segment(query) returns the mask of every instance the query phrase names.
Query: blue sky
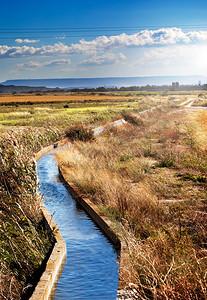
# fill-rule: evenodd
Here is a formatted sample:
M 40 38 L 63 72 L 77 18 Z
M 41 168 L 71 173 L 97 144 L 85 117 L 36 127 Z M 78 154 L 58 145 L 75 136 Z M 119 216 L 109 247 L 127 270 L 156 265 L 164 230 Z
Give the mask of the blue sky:
M 189 1 L 134 1 L 113 0 L 97 1 L 88 0 L 82 1 L 51 0 L 41 1 L 5 1 L 1 1 L 0 36 L 0 80 L 28 78 L 59 78 L 131 76 L 182 75 L 207 75 L 207 0 Z

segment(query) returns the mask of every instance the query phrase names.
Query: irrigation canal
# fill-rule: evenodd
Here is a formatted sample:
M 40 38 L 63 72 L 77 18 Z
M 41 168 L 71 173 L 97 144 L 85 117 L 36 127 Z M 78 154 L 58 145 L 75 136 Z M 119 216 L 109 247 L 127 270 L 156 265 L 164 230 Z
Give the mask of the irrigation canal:
M 39 158 L 37 165 L 38 178 L 40 183 L 40 193 L 44 196 L 43 200 L 46 206 L 56 223 L 67 246 L 67 255 L 65 263 L 59 279 L 55 286 L 52 299 L 55 300 L 71 300 L 75 299 L 80 300 L 114 300 L 117 298 L 118 276 L 118 254 L 111 243 L 85 212 L 77 202 L 72 198 L 64 184 L 59 178 L 58 164 L 51 152 Z

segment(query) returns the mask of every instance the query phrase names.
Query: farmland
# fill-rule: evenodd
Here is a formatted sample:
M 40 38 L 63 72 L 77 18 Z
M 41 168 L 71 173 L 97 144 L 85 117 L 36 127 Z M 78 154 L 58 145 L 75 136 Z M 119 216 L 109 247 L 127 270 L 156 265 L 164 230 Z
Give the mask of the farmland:
M 114 101 L 112 100 L 134 99 L 133 95 L 129 96 L 122 95 L 104 94 L 103 95 L 97 94 L 86 94 L 82 93 L 78 94 L 46 94 L 38 93 L 36 94 L 23 94 L 5 95 L 1 95 L 0 99 L 0 103 L 26 103 L 30 102 L 34 103 L 55 102 L 65 102 L 70 101 L 75 102 L 80 101 L 78 102 L 91 101 L 98 101 L 109 100 Z
M 29 95 L 8 95 L 0 97 L 0 125 L 7 126 L 31 126 L 40 127 L 45 125 L 63 127 L 80 123 L 78 122 L 87 123 L 93 123 L 110 119 L 126 111 L 134 110 L 141 111 L 149 108 L 155 105 L 161 100 L 156 96 L 153 97 L 149 96 L 126 96 L 124 92 L 122 95 L 83 95 L 85 94 L 77 95 Z

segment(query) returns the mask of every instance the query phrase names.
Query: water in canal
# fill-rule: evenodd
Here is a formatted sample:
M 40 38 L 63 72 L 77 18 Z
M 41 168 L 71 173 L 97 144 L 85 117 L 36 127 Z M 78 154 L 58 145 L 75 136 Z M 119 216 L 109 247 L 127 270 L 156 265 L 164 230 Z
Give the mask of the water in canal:
M 60 277 L 56 285 L 54 292 L 53 300 L 71 300 L 75 299 L 80 300 L 111 300 L 116 299 L 118 283 L 118 273 L 117 254 L 113 246 L 89 217 L 70 195 L 64 185 L 59 178 L 58 166 L 54 156 L 50 154 L 46 154 L 40 158 L 37 164 L 38 177 L 40 184 L 40 191 L 44 198 L 44 203 L 55 221 L 67 246 L 67 257 Z

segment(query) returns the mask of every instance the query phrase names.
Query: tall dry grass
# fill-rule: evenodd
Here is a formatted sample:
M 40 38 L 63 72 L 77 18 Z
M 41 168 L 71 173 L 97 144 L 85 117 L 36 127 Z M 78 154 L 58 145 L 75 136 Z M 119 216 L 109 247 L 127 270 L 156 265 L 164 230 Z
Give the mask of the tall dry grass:
M 0 250 L 0 299 L 13 299 L 17 300 L 25 296 L 30 290 L 35 281 L 34 274 L 37 271 L 49 250 L 52 246 L 53 241 L 52 232 L 47 231 L 39 205 L 39 197 L 37 191 L 37 181 L 36 166 L 33 157 L 34 152 L 38 150 L 42 144 L 49 142 L 49 139 L 56 140 L 60 133 L 54 129 L 33 130 L 29 129 L 12 129 L 14 130 L 2 131 L 0 134 L 0 175 L 1 179 L 0 184 Z
M 57 153 L 59 164 L 67 167 L 69 180 L 99 206 L 104 214 L 122 224 L 134 268 L 132 275 L 128 269 L 127 281 L 131 278 L 136 285 L 137 293 L 141 299 L 206 299 L 206 269 L 207 265 L 206 212 L 207 197 L 206 192 L 206 183 L 197 181 L 198 176 L 205 177 L 206 154 L 201 149 L 189 127 L 194 125 L 181 111 L 165 109 L 161 111 L 155 111 L 150 114 L 139 116 L 133 115 L 128 118 L 131 124 L 121 128 L 112 128 L 101 137 L 92 142 L 75 142 L 72 146 Z M 188 177 L 184 176 L 194 174 Z

